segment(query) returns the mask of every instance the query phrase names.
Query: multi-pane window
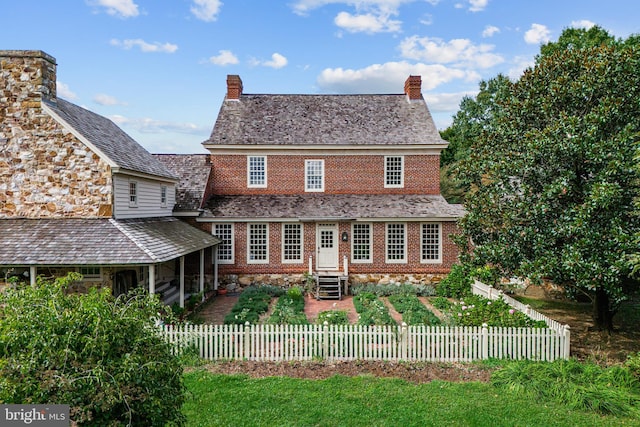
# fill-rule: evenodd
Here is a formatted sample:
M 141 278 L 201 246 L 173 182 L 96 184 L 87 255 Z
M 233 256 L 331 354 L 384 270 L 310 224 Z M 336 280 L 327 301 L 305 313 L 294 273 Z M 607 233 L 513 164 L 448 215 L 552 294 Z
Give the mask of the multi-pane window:
M 94 266 L 82 266 L 84 267 L 79 267 L 79 273 L 82 274 L 84 280 L 97 280 L 101 279 L 101 271 L 100 267 Z
M 129 206 L 132 207 L 136 207 L 137 205 L 137 182 L 135 181 L 129 181 Z
M 402 188 L 404 185 L 404 170 L 403 166 L 404 160 L 403 156 L 385 156 L 385 188 Z
M 233 224 L 225 223 L 218 224 L 215 224 L 212 233 L 223 241 L 218 245 L 217 254 L 217 259 L 220 264 L 234 264 L 234 249 L 233 228 Z
M 440 223 L 423 223 L 421 226 L 421 261 L 424 263 L 436 263 L 441 262 L 441 230 Z
M 160 189 L 160 197 L 161 207 L 166 207 L 167 203 L 167 186 L 162 185 Z
M 265 156 L 247 156 L 247 171 L 248 187 L 262 188 L 267 187 L 267 181 L 266 172 L 267 165 Z
M 324 191 L 324 160 L 305 160 L 305 191 L 310 192 L 320 192 Z
M 352 223 L 352 262 L 357 263 L 370 262 L 372 261 L 371 252 L 371 224 Z
M 248 224 L 248 254 L 247 259 L 248 263 L 268 263 L 268 225 L 263 223 Z
M 291 263 L 302 262 L 302 225 L 298 223 L 289 224 L 285 223 L 282 230 L 282 259 L 284 263 Z
M 390 263 L 401 263 L 406 262 L 406 224 L 402 223 L 388 223 L 386 229 L 386 260 Z

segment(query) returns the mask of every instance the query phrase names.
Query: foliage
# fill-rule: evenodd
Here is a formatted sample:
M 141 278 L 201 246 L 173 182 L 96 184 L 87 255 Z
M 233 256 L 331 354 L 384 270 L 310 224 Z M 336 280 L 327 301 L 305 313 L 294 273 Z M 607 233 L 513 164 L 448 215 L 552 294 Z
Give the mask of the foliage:
M 505 276 L 531 277 L 534 281 L 546 277 L 575 291 L 589 295 L 595 302 L 598 325 L 609 328 L 617 306 L 625 297 L 625 282 L 629 272 L 628 255 L 637 252 L 637 244 L 632 237 L 638 230 L 640 216 L 634 215 L 633 199 L 638 193 L 639 173 L 633 159 L 640 133 L 640 44 L 613 43 L 583 48 L 559 49 L 539 57 L 536 66 L 526 71 L 519 81 L 508 85 L 493 107 L 490 123 L 472 144 L 468 158 L 461 160 L 456 169 L 456 177 L 471 190 L 465 198 L 466 215 L 461 221 L 462 239 L 475 245 L 468 257 L 475 265 L 493 264 Z
M 315 323 L 318 324 L 323 325 L 326 321 L 328 325 L 348 325 L 349 321 L 346 310 L 326 310 L 319 313 Z
M 433 298 L 430 301 L 433 306 L 439 310 L 443 311 L 450 310 L 450 309 L 453 304 L 452 302 L 445 297 L 441 296 Z
M 433 296 L 437 292 L 433 286 L 420 284 L 414 285 L 409 283 L 397 284 L 372 284 L 368 283 L 366 284 L 357 284 L 351 287 L 351 291 L 352 295 L 357 295 L 364 292 L 373 294 L 379 296 L 387 296 L 399 294 L 412 294 L 418 296 Z
M 610 415 L 606 416 L 567 408 L 559 403 L 519 396 L 507 391 L 498 394 L 496 387 L 488 383 L 435 381 L 420 384 L 393 378 L 379 378 L 369 375 L 360 375 L 352 377 L 336 376 L 320 380 L 301 379 L 276 376 L 256 379 L 245 375 L 215 375 L 203 369 L 185 373 L 185 382 L 190 391 L 184 410 L 189 426 L 351 426 L 355 427 L 374 426 L 382 427 L 393 426 L 582 426 L 617 427 L 623 425 L 637 425 L 637 419 Z
M 402 321 L 408 325 L 433 325 L 433 326 L 441 324 L 440 319 L 432 312 L 424 306 L 424 305 L 415 295 L 409 294 L 401 295 L 397 294 L 389 297 L 389 300 L 396 310 L 397 311 L 402 314 Z
M 441 280 L 436 289 L 436 295 L 444 297 L 461 298 L 471 293 L 471 286 L 472 280 L 469 273 L 469 268 L 461 264 L 452 265 L 450 273 L 442 280 Z
M 630 373 L 636 378 L 636 380 L 640 382 L 640 352 L 628 355 L 627 361 L 625 362 L 625 366 L 629 369 Z
M 284 295 L 279 298 L 268 321 L 271 324 L 309 324 L 309 323 L 304 312 L 304 306 L 305 306 L 303 294 L 301 289 L 297 287 L 290 287 Z
M 109 426 L 114 425 L 162 426 L 169 423 L 181 424 L 184 420 L 181 410 L 185 395 L 180 362 L 171 353 L 171 348 L 156 332 L 156 322 L 160 313 L 167 309 L 155 296 L 150 296 L 139 288 L 114 300 L 109 289 L 90 289 L 86 295 L 69 293 L 67 288 L 82 277 L 76 272 L 51 282 L 39 277 L 35 286 L 19 286 L 0 295 L 0 401 L 4 403 L 47 403 L 70 404 L 71 418 L 80 425 Z
M 277 287 L 269 285 L 261 285 L 257 286 L 250 286 L 244 289 L 235 305 L 232 308 L 231 312 L 224 317 L 224 324 L 244 324 L 248 322 L 251 324 L 257 324 L 261 314 L 267 312 L 269 305 L 273 296 L 283 295 L 284 291 Z
M 617 366 L 606 368 L 593 364 L 581 363 L 575 360 L 560 360 L 553 362 L 539 362 L 523 361 L 515 362 L 493 373 L 492 382 L 496 387 L 533 400 L 558 402 L 572 409 L 591 411 L 601 414 L 626 415 L 640 415 L 640 381 L 634 377 L 628 368 Z
M 479 326 L 486 323 L 488 326 L 499 327 L 524 327 L 547 328 L 545 321 L 537 321 L 530 318 L 523 313 L 513 308 L 502 299 L 492 300 L 476 295 L 468 295 L 458 303 L 453 304 L 450 308 L 449 313 L 453 324 L 460 326 Z
M 395 321 L 392 319 L 386 306 L 375 294 L 368 292 L 362 292 L 354 296 L 353 300 L 354 306 L 359 316 L 358 325 L 396 325 Z

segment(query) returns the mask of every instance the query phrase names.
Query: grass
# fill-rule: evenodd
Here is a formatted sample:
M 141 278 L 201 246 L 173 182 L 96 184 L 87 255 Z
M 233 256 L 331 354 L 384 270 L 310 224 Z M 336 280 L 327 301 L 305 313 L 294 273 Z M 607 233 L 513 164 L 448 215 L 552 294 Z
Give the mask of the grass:
M 184 375 L 185 382 L 190 392 L 183 409 L 188 421 L 187 426 L 423 426 L 582 426 L 590 425 L 607 426 L 638 425 L 638 419 L 619 416 L 603 416 L 588 412 L 571 409 L 561 404 L 523 397 L 495 387 L 490 384 L 477 382 L 455 383 L 439 381 L 423 384 L 414 384 L 402 380 L 367 376 L 349 377 L 335 376 L 325 380 L 307 380 L 278 377 L 255 379 L 242 375 L 216 375 L 203 370 L 196 370 Z

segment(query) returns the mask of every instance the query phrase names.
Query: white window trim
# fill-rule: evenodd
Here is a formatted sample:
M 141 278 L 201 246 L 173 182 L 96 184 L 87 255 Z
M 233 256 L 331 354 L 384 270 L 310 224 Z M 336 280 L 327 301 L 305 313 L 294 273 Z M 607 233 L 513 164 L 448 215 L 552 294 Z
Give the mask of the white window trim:
M 81 275 L 82 273 L 82 268 L 98 268 L 99 272 L 97 275 L 93 274 L 89 274 L 85 275 L 83 273 L 83 281 L 92 281 L 90 282 L 97 281 L 102 281 L 102 268 L 98 266 L 81 266 L 83 267 L 78 267 L 78 271 Z
M 305 159 L 305 172 L 304 177 L 305 181 L 304 184 L 305 188 L 305 192 L 325 192 L 325 168 L 324 159 Z M 321 176 L 321 189 L 310 189 L 308 186 L 308 180 L 309 176 L 308 171 L 308 166 L 310 162 L 320 162 Z
M 246 256 L 247 264 L 268 264 L 269 262 L 270 245 L 269 244 L 269 223 L 249 223 L 247 226 Z M 266 259 L 262 260 L 250 260 L 251 246 L 251 225 L 266 225 Z
M 426 264 L 441 264 L 442 262 L 443 241 L 442 240 L 442 223 L 428 222 L 430 223 L 420 223 L 420 239 L 421 243 L 420 248 L 420 255 L 421 263 Z M 438 258 L 433 260 L 429 259 L 423 259 L 424 246 L 423 225 L 426 224 L 438 224 Z
M 223 260 L 217 259 L 217 263 L 221 265 L 224 264 L 226 265 L 231 264 L 235 264 L 235 223 L 221 223 L 219 224 L 214 224 L 212 228 L 212 233 L 215 233 L 215 225 L 230 225 L 230 230 L 231 238 L 230 242 L 231 260 Z M 215 235 L 219 238 L 220 236 Z
M 408 229 L 407 227 L 407 223 L 403 222 L 396 222 L 392 223 L 385 223 L 385 262 L 388 264 L 407 264 L 407 233 Z M 404 230 L 403 255 L 402 259 L 395 259 L 391 260 L 388 258 L 389 252 L 389 225 L 396 224 L 403 225 Z
M 139 186 L 137 181 L 135 180 L 129 180 L 128 183 L 127 191 L 127 195 L 129 203 L 129 207 L 138 207 L 139 190 Z M 131 200 L 131 195 L 132 197 L 131 191 L 132 185 L 134 186 L 135 190 L 135 200 Z
M 373 227 L 372 223 L 352 223 L 351 228 L 351 262 L 353 263 L 362 264 L 373 263 Z M 354 229 L 356 225 L 367 225 L 369 228 L 369 259 L 355 259 L 354 256 L 355 255 L 354 250 L 355 249 L 354 238 L 355 236 Z
M 257 155 L 247 155 L 247 188 L 267 188 L 267 156 Z M 251 184 L 251 158 L 262 158 L 264 163 L 264 182 L 261 184 Z
M 281 259 L 283 264 L 301 264 L 303 261 L 304 255 L 303 257 L 304 251 L 304 227 L 302 223 L 283 223 L 281 231 Z M 293 260 L 285 260 L 285 225 L 298 225 L 300 228 L 300 258 Z
M 384 188 L 404 188 L 404 177 L 405 173 L 404 156 L 384 156 Z M 401 166 L 400 175 L 400 184 L 388 184 L 387 181 L 388 170 L 387 167 L 387 160 L 390 158 L 400 158 L 400 168 Z
M 167 206 L 167 186 L 165 185 L 161 185 L 160 190 L 160 201 L 161 207 L 166 208 Z

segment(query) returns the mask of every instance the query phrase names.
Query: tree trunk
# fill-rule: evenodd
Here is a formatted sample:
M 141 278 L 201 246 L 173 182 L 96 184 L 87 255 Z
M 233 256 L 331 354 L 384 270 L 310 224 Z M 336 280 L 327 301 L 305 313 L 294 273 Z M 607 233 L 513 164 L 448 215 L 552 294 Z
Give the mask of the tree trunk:
M 595 298 L 593 302 L 594 320 L 596 327 L 600 330 L 605 330 L 609 332 L 613 332 L 613 318 L 616 311 L 612 309 L 609 297 L 605 290 L 598 288 L 596 291 Z

